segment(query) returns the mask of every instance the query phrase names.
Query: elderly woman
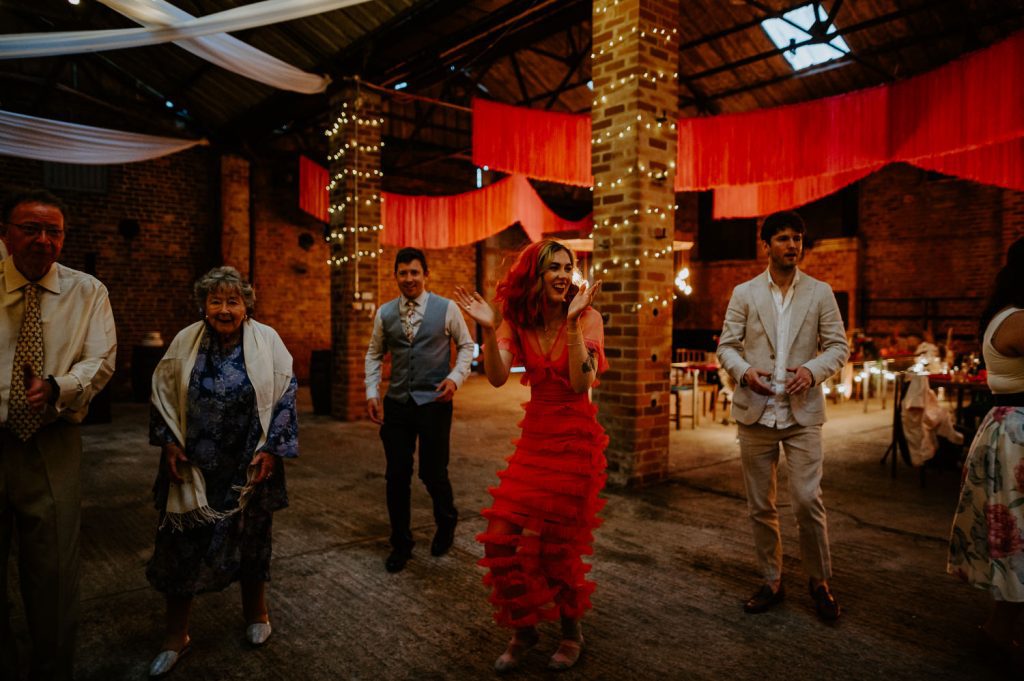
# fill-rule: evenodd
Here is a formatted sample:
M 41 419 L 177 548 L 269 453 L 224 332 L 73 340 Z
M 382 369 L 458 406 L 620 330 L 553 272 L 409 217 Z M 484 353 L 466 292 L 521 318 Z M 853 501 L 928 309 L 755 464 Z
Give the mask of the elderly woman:
M 560 644 L 547 665 L 550 670 L 565 670 L 577 664 L 584 644 L 580 620 L 591 607 L 590 596 L 596 585 L 585 578 L 589 568 L 581 556 L 592 552 L 592 531 L 601 521 L 596 515 L 605 502 L 597 496 L 606 480 L 604 450 L 608 439 L 597 420 L 588 393 L 606 364 L 603 347 L 603 323 L 600 314 L 590 306 L 601 284 L 574 286 L 574 254 L 561 242 L 545 240 L 526 246 L 496 291 L 503 322 L 480 294 L 456 288 L 456 300 L 483 329 L 486 373 L 490 383 L 498 388 L 507 381 L 513 364 L 525 365 L 524 383 L 531 386 L 531 397 L 525 408 L 521 434 L 507 468 L 499 473 L 500 485 L 490 489 L 495 503 L 483 512 L 489 526 L 476 538 L 484 545 L 485 557 L 479 564 L 489 570 L 483 581 L 491 588 L 496 622 L 514 632 L 505 652 L 495 662 L 494 669 L 501 674 L 519 667 L 530 649 L 540 642 L 536 624 L 559 619 L 561 627 Z
M 150 676 L 165 675 L 189 649 L 188 620 L 194 594 L 222 590 L 236 580 L 240 581 L 244 616 L 248 625 L 245 636 L 252 645 L 262 645 L 271 634 L 264 589 L 270 575 L 272 512 L 288 506 L 282 459 L 298 455 L 295 397 L 297 386 L 292 370 L 292 358 L 275 330 L 253 320 L 254 290 L 232 267 L 218 267 L 205 274 L 195 285 L 195 299 L 204 318 L 178 332 L 154 373 L 150 440 L 163 450 L 154 492 L 157 508 L 161 512 L 153 556 L 145 573 L 153 587 L 167 596 L 166 632 L 161 653 L 151 662 Z

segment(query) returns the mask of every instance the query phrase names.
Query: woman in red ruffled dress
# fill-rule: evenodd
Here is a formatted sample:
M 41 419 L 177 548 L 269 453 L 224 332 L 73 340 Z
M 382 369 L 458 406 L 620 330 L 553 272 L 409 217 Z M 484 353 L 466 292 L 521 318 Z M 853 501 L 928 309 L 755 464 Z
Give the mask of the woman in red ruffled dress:
M 605 367 L 602 318 L 590 305 L 601 284 L 574 286 L 574 254 L 558 241 L 544 240 L 526 247 L 497 289 L 496 306 L 500 307 L 503 322 L 480 294 L 457 289 L 456 301 L 483 328 L 485 369 L 489 382 L 497 388 L 507 381 L 512 365 L 525 365 L 523 383 L 532 386 L 520 437 L 506 469 L 499 472 L 500 484 L 490 489 L 495 503 L 482 513 L 489 521 L 486 531 L 476 537 L 486 548 L 480 564 L 490 570 L 483 580 L 491 589 L 497 624 L 515 629 L 506 651 L 496 660 L 495 671 L 504 672 L 517 668 L 527 651 L 538 643 L 537 623 L 557 619 L 561 621 L 561 641 L 548 666 L 552 669 L 568 669 L 578 661 L 584 643 L 579 619 L 591 608 L 590 595 L 596 586 L 585 578 L 590 566 L 582 562 L 582 555 L 592 553 L 592 530 L 601 523 L 596 515 L 605 502 L 597 497 L 606 480 L 604 452 L 608 439 L 595 417 L 596 409 L 587 395 L 597 376 Z

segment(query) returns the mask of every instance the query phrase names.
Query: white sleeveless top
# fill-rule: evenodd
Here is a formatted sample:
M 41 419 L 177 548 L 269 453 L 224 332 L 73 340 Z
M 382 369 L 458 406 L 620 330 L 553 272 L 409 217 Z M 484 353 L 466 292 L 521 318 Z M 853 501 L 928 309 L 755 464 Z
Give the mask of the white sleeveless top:
M 1013 313 L 1022 311 L 1022 308 L 1009 307 L 996 314 L 988 325 L 985 332 L 982 346 L 982 350 L 987 370 L 987 383 L 993 394 L 1003 394 L 1024 392 L 1024 357 L 1009 357 L 1001 353 L 992 346 L 991 340 L 996 331 L 1003 321 Z

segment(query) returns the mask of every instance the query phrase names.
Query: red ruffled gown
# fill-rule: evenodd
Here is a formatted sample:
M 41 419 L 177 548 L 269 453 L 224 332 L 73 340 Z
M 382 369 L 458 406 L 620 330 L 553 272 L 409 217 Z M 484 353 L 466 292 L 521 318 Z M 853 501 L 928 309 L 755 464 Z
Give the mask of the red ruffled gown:
M 524 530 L 520 533 L 480 533 L 476 539 L 482 543 L 515 548 L 512 556 L 484 557 L 478 564 L 489 569 L 483 583 L 491 588 L 490 602 L 496 607 L 495 619 L 499 625 L 518 628 L 563 617 L 578 618 L 591 608 L 590 596 L 596 585 L 585 577 L 590 568 L 581 558 L 592 553 L 593 531 L 602 521 L 596 515 L 607 502 L 597 496 L 606 481 L 604 450 L 609 439 L 595 418 L 596 410 L 587 393 L 575 393 L 571 387 L 564 324 L 547 355 L 542 352 L 536 331 L 512 328 L 506 321 L 498 331 L 499 347 L 512 353 L 527 370 L 521 383 L 531 386 L 531 400 L 524 404 L 525 416 L 519 425 L 523 430 L 505 470 L 499 472 L 500 485 L 488 489 L 495 502 L 481 513 L 490 520 L 499 519 Z M 603 348 L 603 327 L 600 315 L 590 307 L 580 316 L 584 343 L 596 356 L 598 373 L 607 366 Z M 505 593 L 523 594 L 509 599 Z

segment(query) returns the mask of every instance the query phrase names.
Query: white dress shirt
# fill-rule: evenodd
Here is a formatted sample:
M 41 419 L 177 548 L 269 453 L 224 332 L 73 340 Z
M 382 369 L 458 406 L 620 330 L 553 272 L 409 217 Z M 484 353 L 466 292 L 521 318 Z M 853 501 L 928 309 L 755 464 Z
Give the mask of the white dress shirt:
M 102 389 L 114 371 L 116 351 L 116 339 L 114 321 L 106 287 L 92 276 L 54 263 L 46 275 L 38 280 L 40 312 L 43 326 L 44 358 L 42 379 L 52 374 L 60 390 L 55 406 L 47 406 L 44 412 L 44 424 L 59 418 L 78 423 L 84 417 L 90 399 Z M 24 311 L 24 286 L 29 282 L 15 266 L 12 256 L 0 263 L 0 422 L 7 422 L 14 357 Z
M 770 384 L 774 396 L 769 399 L 758 423 L 771 428 L 783 429 L 797 424 L 790 407 L 790 398 L 786 391 L 785 384 L 787 380 L 788 353 L 790 345 L 789 339 L 792 304 L 795 289 L 800 279 L 800 273 L 798 268 L 784 297 L 781 289 L 772 278 L 769 269 L 765 272 L 775 308 L 776 315 L 775 364 Z
M 470 373 L 475 342 L 470 334 L 464 318 L 456 303 L 449 299 L 445 317 L 445 333 L 456 342 L 457 356 L 454 367 L 447 377 L 459 388 Z M 365 383 L 367 400 L 378 398 L 382 364 L 385 351 L 383 323 L 381 317 L 381 307 L 377 308 L 370 341 L 365 360 Z M 408 300 L 404 296 L 400 296 L 399 315 L 408 319 L 414 331 L 414 338 L 421 326 L 424 312 L 430 295 L 429 291 L 424 291 L 415 299 L 416 305 L 410 313 L 407 306 Z

